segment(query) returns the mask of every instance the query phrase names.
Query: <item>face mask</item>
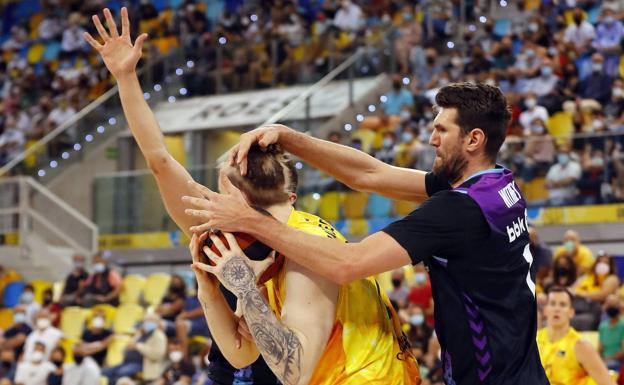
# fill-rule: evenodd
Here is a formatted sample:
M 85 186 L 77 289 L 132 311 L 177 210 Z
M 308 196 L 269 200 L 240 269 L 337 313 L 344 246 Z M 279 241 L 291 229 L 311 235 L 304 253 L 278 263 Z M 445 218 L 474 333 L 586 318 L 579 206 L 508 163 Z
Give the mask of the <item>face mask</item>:
M 557 157 L 558 163 L 562 165 L 566 165 L 569 161 L 569 159 L 570 159 L 568 154 L 558 154 Z
M 532 98 L 530 98 L 525 100 L 525 104 L 527 108 L 531 109 L 535 107 L 537 102 L 536 103 L 536 99 Z
M 591 160 L 591 166 L 596 167 L 603 167 L 604 165 L 604 159 L 601 157 L 593 157 Z
M 532 49 L 528 49 L 525 51 L 525 55 L 529 58 L 531 58 L 535 55 L 535 51 Z
M 619 99 L 623 97 L 621 96 L 624 96 L 624 89 L 618 87 L 613 89 L 612 95 L 615 99 Z
M 414 273 L 414 277 L 415 283 L 419 284 L 423 284 L 426 283 L 427 279 L 426 273 L 420 272 L 416 273 Z
M 384 148 L 388 148 L 392 147 L 393 143 L 393 140 L 389 138 L 384 138 L 382 144 Z
M 496 80 L 492 79 L 493 78 L 488 78 L 484 83 L 487 85 L 492 86 L 496 86 Z
M 529 31 L 533 32 L 537 32 L 539 29 L 539 27 L 537 23 L 530 23 L 528 28 L 529 30 Z
M 595 269 L 595 273 L 600 276 L 604 276 L 609 274 L 610 270 L 610 267 L 608 263 L 603 262 L 599 262 L 598 264 L 597 262 Z
M 591 67 L 593 72 L 596 73 L 601 73 L 603 68 L 603 64 L 601 63 L 592 63 L 592 65 Z
M 595 130 L 599 130 L 603 128 L 604 127 L 604 123 L 602 121 L 598 120 L 594 120 L 592 124 L 593 129 Z
M 2 361 L 1 363 L 0 361 L 0 366 L 6 371 L 10 370 L 13 365 L 13 363 L 9 361 Z
M 556 56 L 558 53 L 558 51 L 556 47 L 550 47 L 548 50 L 548 54 L 551 56 Z
M 435 57 L 427 57 L 427 59 L 426 59 L 428 64 L 430 64 L 430 65 L 435 63 L 435 59 L 436 61 Z
M 396 81 L 394 82 L 393 83 L 393 88 L 395 91 L 399 91 L 402 87 L 402 86 L 401 82 L 397 81 Z
M 392 279 L 392 283 L 393 287 L 398 288 L 401 286 L 402 280 L 398 279 Z
M 570 240 L 564 242 L 564 246 L 565 250 L 569 253 L 572 253 L 574 250 L 576 246 L 576 244 L 574 241 Z
M 21 297 L 21 302 L 25 304 L 30 304 L 33 302 L 34 298 L 34 294 L 31 292 L 24 292 Z
M 575 24 L 579 25 L 581 24 L 583 20 L 582 16 L 575 16 L 574 19 Z
M 102 263 L 96 263 L 93 267 L 95 273 L 100 273 L 104 272 L 106 268 L 104 264 Z
M 430 120 L 433 118 L 433 113 L 430 111 L 426 111 L 424 114 L 425 119 Z
M 444 86 L 448 84 L 449 83 L 449 79 L 445 78 L 440 78 L 438 83 L 440 86 Z
M 176 363 L 180 362 L 183 358 L 183 353 L 180 351 L 173 351 L 169 353 L 169 358 L 171 362 Z
M 74 354 L 74 360 L 76 363 L 76 364 L 80 365 L 82 362 L 84 358 L 83 356 Z
M 451 64 L 455 67 L 459 67 L 463 65 L 463 61 L 460 57 L 456 56 L 451 59 Z
M 552 75 L 553 71 L 551 67 L 542 67 L 541 70 L 541 75 L 544 77 L 548 77 Z
M 413 140 L 413 134 L 409 132 L 405 132 L 402 134 L 402 138 L 403 142 L 409 143 L 410 142 Z
M 84 263 L 82 262 L 74 262 L 73 265 L 74 269 L 78 270 L 82 270 L 84 267 Z
M 411 117 L 411 113 L 408 111 L 401 111 L 400 114 L 400 118 L 402 122 L 404 122 L 409 121 Z
M 32 362 L 36 363 L 40 363 L 43 359 L 44 357 L 44 353 L 40 351 L 34 351 L 32 355 Z
M 105 325 L 105 320 L 101 317 L 94 317 L 91 324 L 94 329 L 102 329 Z
M 610 25 L 610 24 L 614 23 L 615 19 L 615 18 L 611 16 L 608 16 L 604 18 L 604 21 L 605 23 Z
M 41 318 L 37 320 L 36 325 L 38 329 L 43 330 L 47 329 L 50 325 L 50 320 L 47 318 Z
M 613 307 L 611 306 L 606 308 L 606 314 L 607 314 L 609 318 L 614 318 L 618 316 L 620 312 L 620 309 L 617 307 Z
M 153 331 L 157 329 L 157 325 L 156 322 L 152 321 L 145 321 L 143 324 L 143 328 L 146 333 L 152 332 Z
M 554 270 L 556 275 L 559 276 L 565 276 L 569 274 L 571 270 L 570 269 L 569 267 L 561 266 L 554 268 Z
M 410 317 L 410 324 L 414 326 L 419 326 L 423 324 L 424 322 L 424 315 L 420 314 L 415 314 Z
M 544 132 L 544 128 L 543 126 L 539 124 L 534 124 L 536 125 L 531 125 L 531 132 L 535 133 L 536 134 L 541 134 Z
M 53 360 L 51 361 L 55 366 L 60 368 L 63 364 L 63 361 L 61 360 Z
M 15 313 L 13 317 L 14 323 L 19 324 L 25 323 L 26 321 L 26 315 L 23 313 Z

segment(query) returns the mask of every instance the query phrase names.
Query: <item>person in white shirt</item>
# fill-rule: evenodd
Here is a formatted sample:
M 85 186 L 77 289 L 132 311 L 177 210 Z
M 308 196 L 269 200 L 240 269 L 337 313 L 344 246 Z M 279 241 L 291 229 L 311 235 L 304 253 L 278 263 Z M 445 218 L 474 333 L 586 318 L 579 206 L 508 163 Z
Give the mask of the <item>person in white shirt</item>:
M 62 384 L 65 385 L 99 385 L 100 383 L 101 372 L 100 368 L 95 360 L 89 356 L 83 356 L 78 353 L 80 352 L 74 349 L 74 359 L 75 363 L 67 364 L 64 365 L 64 372 Z
M 596 36 L 596 32 L 594 26 L 586 20 L 584 18 L 584 14 L 582 9 L 576 8 L 573 15 L 574 23 L 570 24 L 565 30 L 564 35 L 564 42 L 567 44 L 573 43 L 578 53 L 585 52 Z
M 80 14 L 76 12 L 71 14 L 68 21 L 69 27 L 63 32 L 61 46 L 62 51 L 67 52 L 73 52 L 81 50 L 85 47 L 85 43 L 83 37 L 83 33 L 87 31 L 80 25 L 81 19 Z
M 531 124 L 535 119 L 539 119 L 543 122 L 546 122 L 549 118 L 548 112 L 545 107 L 537 105 L 537 99 L 535 93 L 530 92 L 527 96 L 524 101 L 524 105 L 528 108 L 519 115 L 519 121 L 523 128 L 524 133 L 525 137 L 531 133 Z
M 549 170 L 546 176 L 546 186 L 549 190 L 549 203 L 553 205 L 559 205 L 572 204 L 576 201 L 577 193 L 576 184 L 581 176 L 582 170 L 580 164 L 570 156 L 570 149 L 568 145 L 561 145 L 557 157 L 557 162 Z
M 24 289 L 21 295 L 20 299 L 20 303 L 24 305 L 25 309 L 26 319 L 26 324 L 31 327 L 34 327 L 36 314 L 41 310 L 41 305 L 34 301 L 34 289 L 31 285 L 27 285 Z
M 44 309 L 39 312 L 36 317 L 35 328 L 27 338 L 25 343 L 23 360 L 28 361 L 32 361 L 33 356 L 35 353 L 37 344 L 42 343 L 45 348 L 44 353 L 44 358 L 48 359 L 52 351 L 58 344 L 63 335 L 61 331 L 51 325 L 50 316 L 49 312 Z
M 46 346 L 42 343 L 35 343 L 30 359 L 24 359 L 17 367 L 15 378 L 15 385 L 47 385 L 47 381 L 49 374 L 53 372 L 56 368 L 53 364 L 46 359 L 46 353 L 45 355 Z
M 333 25 L 343 31 L 355 31 L 359 30 L 363 27 L 364 23 L 363 16 L 363 12 L 359 5 L 355 4 L 352 0 L 341 0 L 341 8 L 337 12 L 334 18 Z

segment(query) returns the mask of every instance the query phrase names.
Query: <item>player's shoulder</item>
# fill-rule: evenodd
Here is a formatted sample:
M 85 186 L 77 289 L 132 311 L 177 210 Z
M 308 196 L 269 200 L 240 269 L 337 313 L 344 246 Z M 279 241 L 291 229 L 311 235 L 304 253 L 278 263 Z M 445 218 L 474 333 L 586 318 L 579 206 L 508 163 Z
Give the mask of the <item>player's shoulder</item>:
M 287 225 L 307 233 L 330 238 L 335 238 L 345 240 L 344 236 L 337 230 L 333 227 L 331 223 L 315 215 L 303 211 L 293 210 L 288 220 Z

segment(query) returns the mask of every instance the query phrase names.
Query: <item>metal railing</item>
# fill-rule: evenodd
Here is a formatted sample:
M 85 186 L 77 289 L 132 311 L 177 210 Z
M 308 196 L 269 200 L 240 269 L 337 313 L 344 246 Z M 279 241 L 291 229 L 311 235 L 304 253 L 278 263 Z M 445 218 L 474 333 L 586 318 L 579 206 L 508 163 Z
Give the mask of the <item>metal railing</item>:
M 92 255 L 97 251 L 98 241 L 98 230 L 96 225 L 31 177 L 11 177 L 0 180 L 0 189 L 2 196 L 0 203 L 0 235 L 15 234 L 19 240 L 18 246 L 22 247 L 27 244 L 29 235 L 37 235 L 48 244 L 54 246 L 68 247 L 85 255 Z

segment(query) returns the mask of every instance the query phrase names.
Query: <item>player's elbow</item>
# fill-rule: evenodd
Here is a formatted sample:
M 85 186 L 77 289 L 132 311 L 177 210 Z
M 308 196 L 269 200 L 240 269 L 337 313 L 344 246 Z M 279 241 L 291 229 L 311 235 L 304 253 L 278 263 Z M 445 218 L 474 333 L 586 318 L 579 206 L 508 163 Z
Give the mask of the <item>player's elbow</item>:
M 165 151 L 158 151 L 153 153 L 146 153 L 145 156 L 149 169 L 156 175 L 161 174 L 166 169 L 170 166 L 173 159 L 169 153 Z

